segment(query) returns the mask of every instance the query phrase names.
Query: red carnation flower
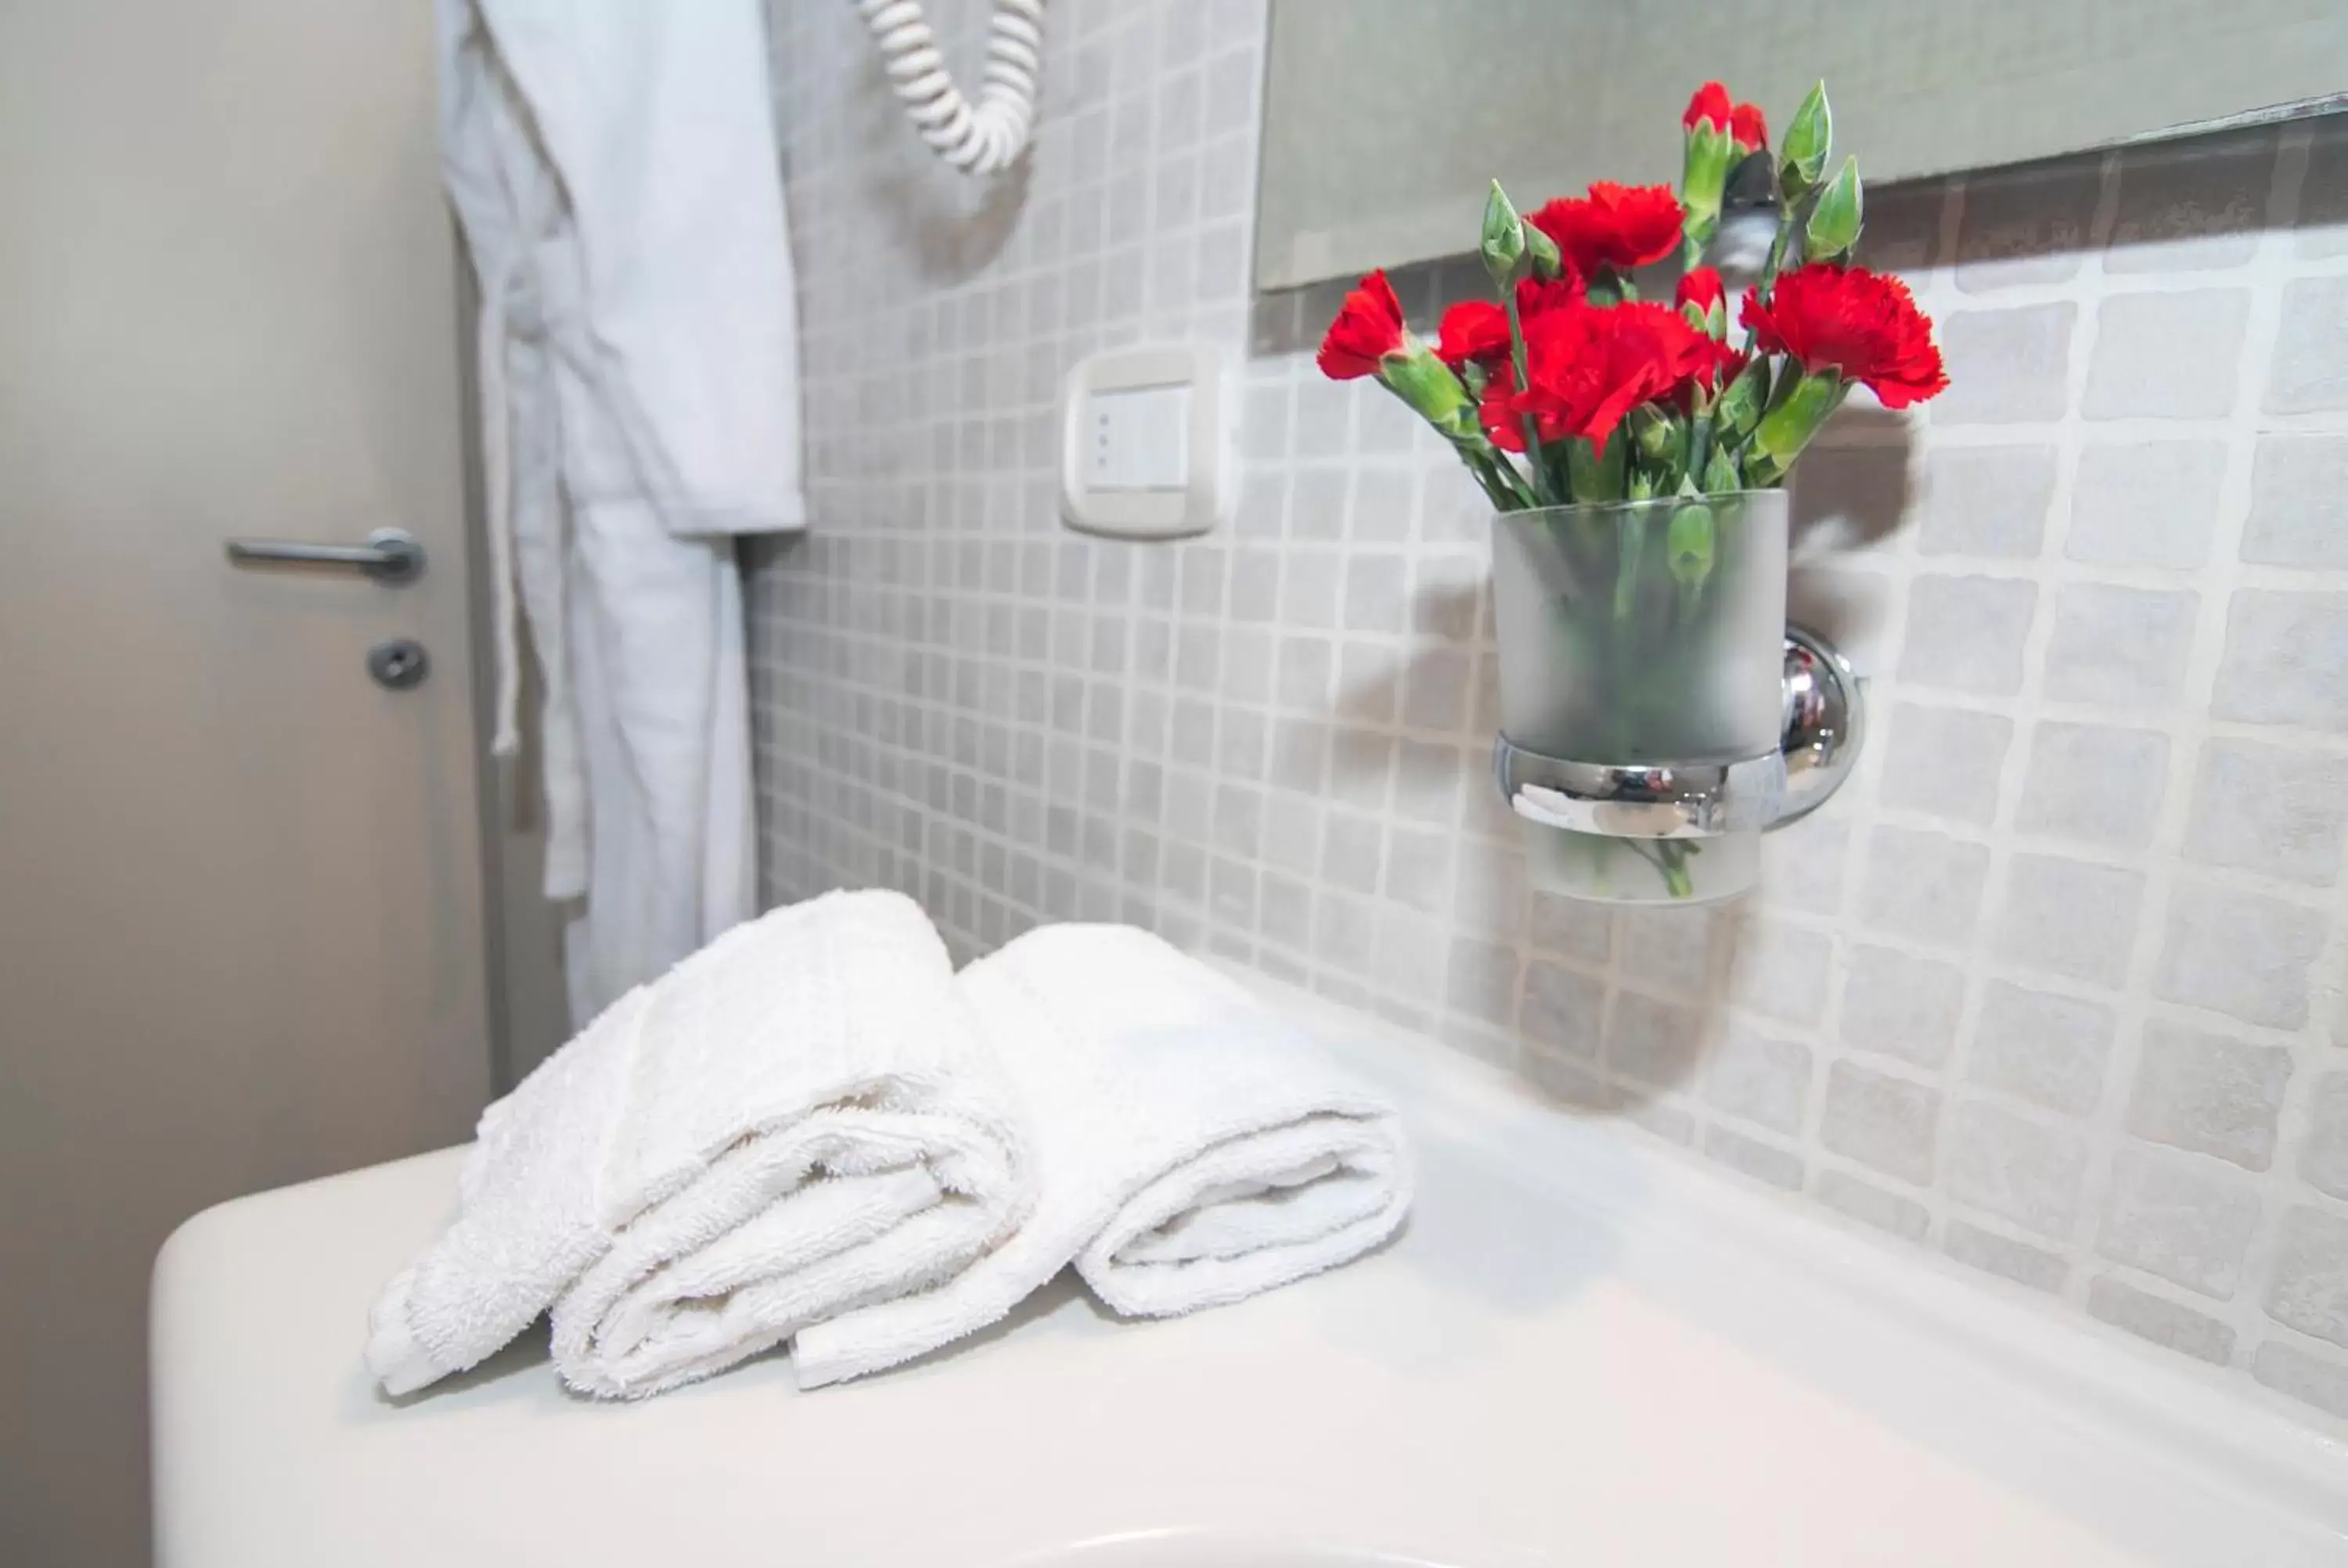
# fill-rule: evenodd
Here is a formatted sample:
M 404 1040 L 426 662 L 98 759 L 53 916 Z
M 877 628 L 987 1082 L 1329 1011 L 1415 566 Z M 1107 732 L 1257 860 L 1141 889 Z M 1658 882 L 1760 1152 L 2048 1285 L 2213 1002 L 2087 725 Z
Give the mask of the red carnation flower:
M 1707 81 L 1701 86 L 1692 97 L 1683 116 L 1683 131 L 1692 131 L 1701 123 L 1709 122 L 1715 129 L 1725 133 L 1731 130 L 1733 110 L 1730 96 L 1725 86 L 1717 81 Z
M 1941 354 L 1932 340 L 1931 323 L 1917 308 L 1904 282 L 1856 267 L 1811 262 L 1778 277 L 1771 300 L 1763 302 L 1755 289 L 1746 292 L 1740 318 L 1766 352 L 1788 354 L 1808 372 L 1835 369 L 1845 380 L 1864 383 L 1886 408 L 1896 410 L 1935 396 L 1948 385 Z
M 1725 302 L 1725 288 L 1719 273 L 1711 267 L 1699 267 L 1683 275 L 1675 288 L 1674 304 L 1683 308 L 1693 305 L 1702 313 Z
M 1684 212 L 1670 186 L 1628 187 L 1603 181 L 1593 183 L 1586 199 L 1555 199 L 1529 215 L 1528 220 L 1556 242 L 1570 273 L 1590 278 L 1603 265 L 1626 270 L 1653 262 L 1671 253 L 1680 242 Z
M 1529 414 L 1542 441 L 1583 437 L 1601 449 L 1633 406 L 1670 397 L 1710 360 L 1710 341 L 1689 326 L 1673 310 L 1655 302 L 1633 302 L 1605 309 L 1580 303 L 1550 311 L 1526 327 L 1529 374 L 1525 391 L 1518 391 L 1513 367 L 1504 364 L 1496 374 L 1479 409 L 1479 417 L 1493 444 L 1509 451 L 1524 450 L 1523 420 Z
M 1317 362 L 1324 375 L 1341 381 L 1377 374 L 1384 356 L 1406 352 L 1406 335 L 1402 305 L 1382 269 L 1363 277 L 1359 285 L 1345 297 L 1320 348 Z
M 1766 122 L 1762 111 L 1756 106 L 1749 103 L 1736 104 L 1729 116 L 1728 129 L 1731 140 L 1740 151 L 1750 153 L 1767 145 Z
M 1455 370 L 1468 361 L 1496 361 L 1510 354 L 1511 338 L 1506 312 L 1500 305 L 1488 301 L 1468 300 L 1449 306 L 1439 323 L 1437 354 Z M 1560 306 L 1578 302 L 1584 297 L 1580 281 L 1566 275 L 1556 280 L 1522 279 L 1516 287 L 1520 319 L 1529 325 L 1537 316 Z
M 1699 385 L 1706 395 L 1716 395 L 1735 381 L 1748 363 L 1748 356 L 1725 343 L 1706 336 L 1703 340 L 1703 347 L 1680 390 Z

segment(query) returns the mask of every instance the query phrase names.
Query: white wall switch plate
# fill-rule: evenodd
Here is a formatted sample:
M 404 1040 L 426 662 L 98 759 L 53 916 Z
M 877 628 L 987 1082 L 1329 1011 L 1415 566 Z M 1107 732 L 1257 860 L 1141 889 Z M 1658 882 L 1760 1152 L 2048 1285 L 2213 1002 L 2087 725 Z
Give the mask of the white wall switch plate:
M 1071 528 L 1132 539 L 1177 538 L 1209 532 L 1230 510 L 1234 487 L 1231 422 L 1236 401 L 1228 389 L 1221 352 L 1210 344 L 1188 344 L 1107 349 L 1084 359 L 1068 374 L 1064 395 L 1062 512 Z

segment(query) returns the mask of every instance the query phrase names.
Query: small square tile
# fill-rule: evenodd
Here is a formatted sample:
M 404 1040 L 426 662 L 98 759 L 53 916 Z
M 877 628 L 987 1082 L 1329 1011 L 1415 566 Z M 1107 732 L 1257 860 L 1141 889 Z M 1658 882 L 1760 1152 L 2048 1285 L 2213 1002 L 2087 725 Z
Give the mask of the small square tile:
M 2264 432 L 2258 436 L 2253 465 L 2251 501 L 2240 544 L 2240 559 L 2248 563 L 2348 571 L 2348 436 L 2325 432 Z
M 2348 1217 L 2303 1204 L 2288 1209 L 2282 1218 L 2276 1258 L 2265 1304 L 2266 1313 L 2281 1324 L 2348 1347 Z
M 2057 600 L 2055 623 L 2045 658 L 2044 693 L 2054 701 L 2144 709 L 2167 707 L 2180 696 L 2192 641 L 2198 599 L 2190 589 L 2150 589 L 2075 582 L 2064 585 Z
M 2098 307 L 2095 345 L 2082 411 L 2088 420 L 2131 418 L 2219 418 L 2230 413 L 2234 404 L 2250 297 L 2247 290 L 2216 289 L 2174 292 L 2128 293 L 2106 296 Z
M 1798 1042 L 1774 1038 L 1742 1026 L 1727 1029 L 1705 1070 L 1705 1097 L 1715 1108 L 1791 1137 L 1799 1133 L 1812 1071 L 1812 1051 Z
M 2087 225 L 2097 206 L 2101 170 L 2083 160 L 2069 159 L 2017 169 L 1987 171 L 1967 178 L 1957 241 L 1955 276 L 1960 290 L 1977 293 L 2022 285 L 2058 283 L 2075 276 L 2088 239 Z
M 2306 1103 L 2307 1132 L 2296 1169 L 2300 1177 L 2313 1188 L 2333 1197 L 2348 1198 L 2348 1071 L 2332 1071 L 2318 1078 Z
M 1464 733 L 1468 729 L 1469 692 L 1474 665 L 1472 656 L 1463 649 L 1446 645 L 1416 649 L 1403 672 L 1402 721 L 1407 728 L 1449 733 Z
M 1509 946 L 1461 937 L 1451 943 L 1447 1003 L 1453 1009 L 1487 1023 L 1506 1024 L 1514 1021 L 1521 968 L 1518 954 Z
M 1380 885 L 1383 829 L 1376 820 L 1345 812 L 1330 812 L 1324 820 L 1320 871 L 1322 881 L 1357 893 L 1375 893 Z
M 2348 277 L 2295 279 L 2284 286 L 2281 311 L 2289 328 L 2278 341 L 2262 405 L 2270 413 L 2313 412 L 2348 407 Z
M 2348 129 L 2336 116 L 2314 119 L 2310 128 L 2310 144 L 2295 220 L 2298 254 L 2312 258 L 2322 258 L 2348 253 Z
M 2148 1022 L 2127 1118 L 2127 1131 L 2140 1138 L 2224 1159 L 2251 1171 L 2264 1171 L 2271 1163 L 2281 1111 L 2294 1066 L 2291 1051 L 2278 1046 L 2258 1045 L 2156 1020 Z
M 1982 695 L 2006 695 L 2021 689 L 2024 649 L 2035 603 L 2036 585 L 2020 579 L 1923 575 L 1910 584 L 1907 631 L 1899 663 L 1899 677 L 1903 682 Z
M 1847 1046 L 1931 1067 L 1946 1061 L 1954 1044 L 1963 999 L 1963 973 L 1952 965 L 1869 944 L 1854 944 L 1850 949 L 1840 1017 L 1840 1038 Z
M 1918 548 L 1928 555 L 1953 554 L 2016 559 L 2034 559 L 2040 551 L 2055 485 L 2057 451 L 2052 445 L 1928 448 L 1924 461 Z
M 1775 909 L 1831 915 L 1840 908 L 1848 863 L 1850 831 L 1849 822 L 1835 813 L 1820 811 L 1767 834 L 1763 839 L 1761 901 Z
M 1944 1240 L 1944 1250 L 1951 1258 L 2036 1290 L 2051 1293 L 2059 1291 L 2067 1276 L 2068 1265 L 2061 1255 L 1960 1221 L 1952 1221 Z
M 2072 1232 L 2089 1156 L 2088 1143 L 2079 1132 L 2048 1125 L 1982 1101 L 1961 1102 L 1951 1119 L 1946 1160 L 1946 1187 L 1954 1200 L 1998 1214 L 2032 1232 L 2060 1242 Z
M 2348 758 L 2307 749 L 2215 738 L 2204 743 L 2183 849 L 2187 860 L 2259 872 L 2286 881 L 2328 887 L 2338 880 L 2343 827 L 2348 827 Z
M 1705 1127 L 1703 1150 L 1707 1157 L 1746 1176 L 1788 1191 L 1799 1191 L 1804 1178 L 1804 1163 L 1798 1155 L 1715 1124 Z
M 2227 461 L 2223 445 L 2211 439 L 2127 445 L 2096 444 L 2082 450 L 2075 477 L 2065 555 L 2082 562 L 2192 569 L 2207 559 Z
M 1951 386 L 1931 405 L 1933 423 L 1950 425 L 2052 422 L 2061 417 L 2066 400 L 2070 346 L 2077 306 L 2065 302 L 2001 310 L 1970 309 L 1941 316 L 1939 332 Z
M 1943 945 L 1962 946 L 1970 940 L 1977 923 L 1989 865 L 1988 848 L 1935 833 L 1879 825 L 1870 834 L 1869 866 L 1860 901 L 1861 917 L 1890 934 Z
M 2015 817 L 2016 829 L 2025 833 L 2049 834 L 2120 848 L 2140 848 L 2150 842 L 2165 792 L 2168 754 L 2168 737 L 2156 731 L 2050 721 L 2036 725 L 2030 739 L 2030 758 Z
M 2145 875 L 2135 870 L 2040 855 L 2017 854 L 2011 861 L 1994 938 L 1994 949 L 2001 958 L 2018 965 L 2111 987 L 2119 986 L 2126 975 L 2145 883 Z
M 1536 892 L 1530 895 L 1529 909 L 1529 938 L 1535 949 L 1584 961 L 1593 965 L 1602 965 L 1612 950 L 1612 913 L 1607 907 L 1581 899 Z
M 1824 1148 L 1920 1186 L 1930 1183 L 1935 1163 L 1941 1095 L 1931 1087 L 1842 1061 L 1834 1063 L 1828 1073 L 1819 1142 Z
M 1931 1213 L 1919 1202 L 1876 1186 L 1843 1172 L 1830 1169 L 1820 1175 L 1816 1194 L 1820 1203 L 1854 1219 L 1911 1242 L 1922 1242 L 1931 1228 Z
M 2271 897 L 2213 885 L 2179 881 L 2172 886 L 2166 937 L 2153 982 L 2154 994 L 2164 999 L 2228 1014 L 2245 1022 L 2283 1029 L 2302 1028 L 2310 1014 L 2311 969 L 2325 938 L 2326 922 L 2320 912 Z
M 1970 1081 L 2003 1091 L 2054 1111 L 2076 1115 L 2090 1113 L 2100 1101 L 2116 1021 L 2114 1010 L 2106 1004 L 1993 980 L 1987 985 L 1965 1069 Z
M 2260 1345 L 2252 1359 L 2252 1376 L 2260 1383 L 2337 1417 L 2348 1417 L 2348 1367 L 2326 1359 L 2283 1340 L 2271 1339 Z
M 1605 1030 L 1605 1057 L 1610 1069 L 1636 1081 L 1666 1088 L 1681 1085 L 1690 1080 L 1715 1028 L 1714 1018 L 1704 1008 L 1660 1000 L 1625 990 L 1615 994 Z
M 1829 446 L 1822 444 L 1809 448 L 1791 482 L 1791 528 L 1797 552 L 1860 548 L 1895 533 L 1907 508 L 1910 494 L 1907 453 L 1900 448 Z
M 2240 1280 L 2242 1262 L 2260 1214 L 2257 1191 L 2240 1176 L 2221 1174 L 2222 1168 L 2172 1156 L 2123 1149 L 2115 1158 L 2112 1183 L 2096 1243 L 2100 1256 L 2138 1268 L 2219 1300 L 2231 1297 Z
M 2348 682 L 2339 676 L 2348 666 L 2348 593 L 2304 592 L 2238 589 L 2229 608 L 2225 645 L 2210 712 L 2218 718 L 2257 723 L 2294 725 L 2348 734 Z
M 1605 996 L 1604 983 L 1595 976 L 1538 958 L 1526 965 L 1519 1025 L 1528 1040 L 1578 1059 L 1596 1059 L 1601 1040 Z
M 1418 912 L 1440 917 L 1449 908 L 1454 869 L 1453 836 L 1440 831 L 1396 827 L 1387 834 L 1384 889 L 1387 898 Z
M 2153 1343 L 2219 1367 L 2230 1363 L 2237 1333 L 2230 1326 L 2107 1276 L 2099 1276 L 2089 1283 L 2086 1303 L 2089 1315 Z
M 1903 702 L 1895 710 L 1885 743 L 1886 753 L 1879 787 L 1882 804 L 1986 827 L 1996 814 L 2001 775 L 2013 732 L 2013 722 L 2003 715 Z
M 2113 273 L 2162 273 L 2245 265 L 2254 252 L 2258 230 L 2264 224 L 2276 142 L 2272 130 L 2260 131 L 2129 149 L 2120 155 L 2118 203 L 2104 268 Z
M 1783 921 L 1756 918 L 1739 927 L 1731 976 L 1731 996 L 1742 1006 L 1763 1016 L 1797 1025 L 1816 1022 L 1824 1010 L 1834 943 L 1825 933 Z
M 1730 954 L 1735 930 L 1731 916 L 1709 907 L 1664 906 L 1626 907 L 1615 911 L 1617 963 L 1625 978 L 1646 987 L 1686 999 L 1709 996 Z
M 1346 560 L 1344 625 L 1348 631 L 1402 633 L 1407 626 L 1406 560 L 1399 555 L 1354 554 Z

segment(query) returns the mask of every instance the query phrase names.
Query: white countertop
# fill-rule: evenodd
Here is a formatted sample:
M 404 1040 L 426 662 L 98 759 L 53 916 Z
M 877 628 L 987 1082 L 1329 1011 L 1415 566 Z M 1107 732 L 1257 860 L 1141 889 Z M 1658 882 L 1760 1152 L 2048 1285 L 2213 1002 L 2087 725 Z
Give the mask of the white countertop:
M 1421 1199 L 1403 1238 L 1354 1266 L 1227 1308 L 1155 1324 L 1110 1321 L 1064 1277 L 997 1331 L 893 1373 L 802 1396 L 778 1358 L 637 1405 L 596 1405 L 561 1393 L 538 1333 L 462 1380 L 396 1405 L 374 1392 L 359 1359 L 369 1301 L 450 1212 L 458 1150 L 232 1202 L 189 1222 L 158 1260 L 153 1327 L 158 1531 L 161 1568 L 458 1568 L 520 1563 L 931 1568 L 1070 1561 L 1112 1568 L 1415 1562 L 1478 1568 L 1526 1565 L 2054 1565 L 2183 1564 L 2255 1568 L 2348 1563 L 2348 1450 L 2230 1392 L 1709 1174 L 1602 1124 L 1578 1122 L 1446 1050 L 1257 980 L 1250 983 L 1313 1020 L 1404 1099 L 1421 1155 Z

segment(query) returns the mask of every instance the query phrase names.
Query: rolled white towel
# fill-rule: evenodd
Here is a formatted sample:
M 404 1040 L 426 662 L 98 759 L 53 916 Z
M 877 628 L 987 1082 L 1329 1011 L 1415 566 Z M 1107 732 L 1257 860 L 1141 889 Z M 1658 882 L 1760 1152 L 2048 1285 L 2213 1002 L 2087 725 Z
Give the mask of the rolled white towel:
M 957 983 L 1025 1108 L 1034 1141 L 1040 1193 L 1035 1212 L 1003 1245 L 942 1286 L 808 1327 L 791 1349 L 800 1385 L 811 1388 L 870 1372 L 921 1354 L 987 1326 L 1071 1261 L 1101 1299 L 1122 1315 L 1169 1315 L 1230 1302 L 1351 1260 L 1392 1235 L 1409 1205 L 1409 1148 L 1393 1107 L 1238 985 L 1142 930 L 1115 926 L 1054 926 L 1032 931 L 965 969 Z
M 484 1114 L 460 1184 L 459 1213 L 446 1234 L 388 1285 L 374 1311 L 367 1361 L 387 1391 L 405 1394 L 481 1361 L 551 1307 L 556 1365 L 572 1386 L 607 1398 L 644 1396 L 714 1372 L 781 1342 L 810 1321 L 947 1279 L 1009 1235 L 1034 1202 L 1033 1163 L 998 1070 L 980 1045 L 942 942 L 918 907 L 898 893 L 833 893 L 738 926 L 654 982 L 626 995 Z

